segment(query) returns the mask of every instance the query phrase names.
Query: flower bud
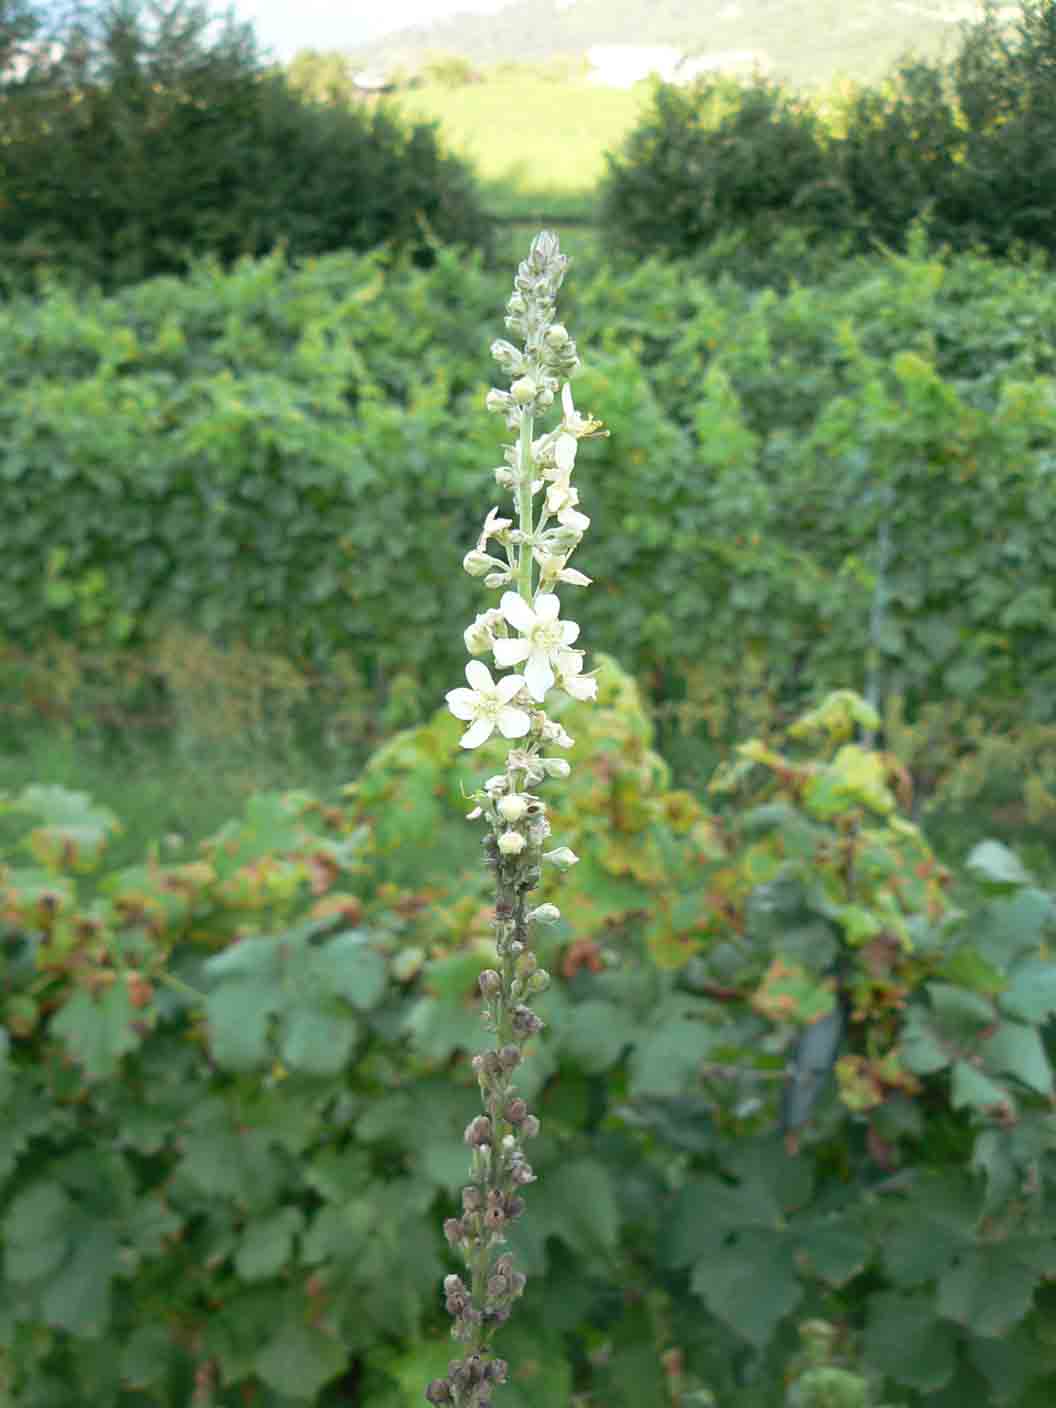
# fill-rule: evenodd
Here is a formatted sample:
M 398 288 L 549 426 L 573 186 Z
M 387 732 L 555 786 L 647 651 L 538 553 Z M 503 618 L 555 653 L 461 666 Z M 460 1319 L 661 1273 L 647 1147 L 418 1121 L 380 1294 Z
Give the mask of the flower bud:
M 497 809 L 500 815 L 509 823 L 516 823 L 524 817 L 528 810 L 528 802 L 526 798 L 517 794 L 511 794 L 501 798 L 497 805 Z
M 450 1274 L 444 1278 L 443 1284 L 445 1295 L 449 1296 L 465 1293 L 466 1288 L 460 1277 L 456 1274 Z
M 549 974 L 545 969 L 541 969 L 536 972 L 528 979 L 527 988 L 527 992 L 532 995 L 539 994 L 546 991 L 552 982 Z
M 536 1177 L 530 1166 L 526 1163 L 517 1163 L 511 1171 L 511 1180 L 515 1186 L 522 1187 L 536 1181 Z
M 468 574 L 474 577 L 480 577 L 490 572 L 495 568 L 503 569 L 503 565 L 501 561 L 487 553 L 477 549 L 473 549 L 465 554 L 462 563 L 463 570 Z
M 506 1107 L 504 1114 L 508 1122 L 516 1126 L 522 1124 L 528 1114 L 528 1108 L 526 1102 L 519 1097 L 510 1101 Z
M 467 1127 L 464 1136 L 464 1141 L 470 1148 L 478 1148 L 490 1146 L 492 1141 L 491 1121 L 487 1115 L 481 1115 L 474 1118 Z
M 490 351 L 493 358 L 506 373 L 512 376 L 519 374 L 524 364 L 524 355 L 515 346 L 505 339 L 497 339 L 492 343 Z
M 571 340 L 566 327 L 560 323 L 554 323 L 547 330 L 544 336 L 544 340 L 550 348 L 559 349 L 564 346 Z
M 511 1015 L 511 1024 L 515 1035 L 525 1039 L 539 1033 L 545 1025 L 540 1018 L 526 1006 L 520 1005 L 515 1007 Z
M 508 1362 L 500 1358 L 495 1358 L 484 1366 L 484 1375 L 486 1380 L 495 1384 L 501 1384 L 505 1382 L 508 1374 Z
M 522 1123 L 520 1128 L 520 1132 L 523 1137 L 533 1138 L 538 1135 L 540 1128 L 540 1122 L 536 1116 L 529 1114 Z
M 538 960 L 533 952 L 528 951 L 521 957 L 516 966 L 518 975 L 523 978 L 529 977 L 537 971 L 538 967 Z
M 467 1215 L 480 1211 L 483 1205 L 483 1196 L 478 1186 L 468 1185 L 462 1189 L 462 1202 L 463 1210 Z
M 490 589 L 496 589 L 510 584 L 512 580 L 512 573 L 508 570 L 490 573 L 484 578 L 484 585 Z
M 485 970 L 479 975 L 478 982 L 481 993 L 486 999 L 492 999 L 500 995 L 502 991 L 502 979 L 499 973 L 492 969 Z
M 529 912 L 527 917 L 529 922 L 533 921 L 547 925 L 555 923 L 560 919 L 561 913 L 558 907 L 551 903 L 544 903 Z
M 567 760 L 560 758 L 543 758 L 538 761 L 548 777 L 564 779 L 570 775 L 571 767 Z
M 498 846 L 501 853 L 507 856 L 515 856 L 520 854 L 525 848 L 527 844 L 526 838 L 520 833 L 516 831 L 505 831 L 498 837 Z
M 451 1387 L 447 1379 L 435 1379 L 428 1385 L 425 1396 L 428 1403 L 435 1405 L 445 1405 L 453 1403 Z
M 453 1247 L 457 1247 L 462 1240 L 464 1235 L 463 1225 L 460 1219 L 454 1218 L 447 1218 L 443 1224 L 443 1229 L 445 1237 Z
M 566 871 L 576 864 L 580 858 L 568 847 L 560 847 L 543 854 L 542 859 L 550 862 L 562 871 Z
M 488 392 L 485 399 L 485 407 L 490 412 L 506 412 L 514 402 L 510 393 L 501 390 L 497 388 L 491 388 Z
M 513 382 L 509 394 L 515 403 L 523 406 L 535 400 L 539 392 L 538 384 L 533 377 L 523 376 Z
M 511 1073 L 521 1062 L 521 1052 L 517 1046 L 509 1044 L 500 1049 L 497 1054 L 503 1070 Z

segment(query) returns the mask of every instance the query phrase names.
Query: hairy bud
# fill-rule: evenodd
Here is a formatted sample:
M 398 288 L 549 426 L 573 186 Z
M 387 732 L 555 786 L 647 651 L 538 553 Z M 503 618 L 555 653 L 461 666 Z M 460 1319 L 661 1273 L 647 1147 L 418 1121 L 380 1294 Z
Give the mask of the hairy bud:
M 464 1136 L 465 1143 L 472 1148 L 480 1148 L 490 1146 L 492 1141 L 492 1131 L 490 1119 L 485 1115 L 481 1115 L 474 1118 L 467 1127 Z

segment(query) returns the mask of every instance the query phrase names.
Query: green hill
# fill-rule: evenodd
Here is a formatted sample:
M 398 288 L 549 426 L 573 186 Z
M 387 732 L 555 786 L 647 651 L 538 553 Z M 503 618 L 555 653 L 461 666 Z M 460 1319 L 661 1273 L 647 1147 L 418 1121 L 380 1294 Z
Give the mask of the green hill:
M 412 66 L 430 52 L 459 54 L 481 66 L 515 60 L 537 62 L 563 55 L 578 55 L 597 45 L 672 45 L 696 57 L 753 53 L 767 73 L 798 88 L 823 86 L 842 76 L 871 82 L 886 73 L 897 59 L 908 54 L 933 57 L 953 53 L 961 24 L 981 18 L 984 6 L 976 0 L 709 0 L 535 0 L 527 17 L 523 3 L 515 3 L 492 15 L 460 14 L 446 21 L 402 30 L 355 51 L 355 58 L 366 66 Z

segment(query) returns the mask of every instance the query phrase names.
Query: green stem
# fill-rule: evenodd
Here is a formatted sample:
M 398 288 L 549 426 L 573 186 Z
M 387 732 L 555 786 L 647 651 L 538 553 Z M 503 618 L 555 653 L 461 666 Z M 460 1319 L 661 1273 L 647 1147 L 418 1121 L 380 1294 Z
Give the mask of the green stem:
M 522 532 L 530 536 L 533 532 L 532 467 L 531 449 L 534 417 L 526 412 L 521 421 L 518 450 L 519 493 L 518 497 L 519 527 Z M 530 542 L 522 542 L 519 549 L 518 570 L 518 590 L 523 599 L 531 605 L 532 599 L 532 548 Z

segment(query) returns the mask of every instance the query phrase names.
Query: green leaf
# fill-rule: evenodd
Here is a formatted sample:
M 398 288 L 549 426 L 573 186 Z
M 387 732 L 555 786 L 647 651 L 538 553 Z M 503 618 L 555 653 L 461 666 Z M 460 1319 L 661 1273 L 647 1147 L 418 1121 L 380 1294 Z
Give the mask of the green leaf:
M 982 1054 L 987 1068 L 996 1074 L 1011 1075 L 1043 1096 L 1049 1096 L 1053 1093 L 1052 1072 L 1039 1034 L 1035 1027 L 1004 1021 L 982 1045 Z
M 255 1358 L 255 1368 L 261 1379 L 276 1392 L 298 1400 L 313 1400 L 326 1384 L 344 1371 L 349 1361 L 349 1352 L 336 1338 L 312 1326 L 287 1321 L 278 1331 L 274 1338 L 260 1349 Z
M 913 1286 L 932 1279 L 948 1266 L 953 1256 L 973 1244 L 981 1210 L 981 1201 L 975 1181 L 963 1174 L 947 1174 L 922 1173 L 907 1194 L 892 1195 L 890 1203 L 885 1199 L 879 1208 L 883 1219 L 879 1236 L 885 1266 L 892 1281 L 899 1287 Z
M 901 1045 L 903 1058 L 908 1069 L 918 1075 L 932 1074 L 950 1065 L 951 1057 L 932 1025 L 930 1013 L 924 1007 L 913 1005 L 907 1014 L 902 1034 Z
M 1011 974 L 1009 987 L 998 999 L 1000 1007 L 1008 1014 L 1028 1022 L 1040 1023 L 1056 1013 L 1056 962 L 1039 958 L 1027 960 L 1017 965 Z
M 308 1266 L 331 1260 L 354 1262 L 375 1231 L 376 1216 L 369 1203 L 362 1199 L 339 1206 L 327 1205 L 316 1213 L 302 1241 L 301 1258 Z
M 1003 1104 L 1015 1106 L 1007 1089 L 993 1081 L 966 1061 L 958 1061 L 954 1064 L 951 1097 L 953 1108 L 958 1109 L 968 1106 L 982 1112 Z
M 973 1338 L 969 1341 L 968 1352 L 975 1365 L 988 1381 L 990 1388 L 990 1401 L 997 1408 L 1001 1405 L 1019 1403 L 1029 1380 L 1035 1376 L 1034 1362 L 1037 1356 L 1037 1346 L 1032 1336 L 1021 1327 L 1016 1327 L 1009 1335 L 1000 1339 Z
M 937 1307 L 941 1316 L 958 1322 L 977 1335 L 989 1337 L 1002 1335 L 1025 1317 L 1031 1307 L 1034 1289 L 1040 1277 L 1037 1269 L 1018 1260 L 1013 1250 L 997 1243 L 966 1250 L 939 1279 L 937 1290 Z
M 322 980 L 329 995 L 344 998 L 362 1011 L 370 1010 L 380 1002 L 387 990 L 387 975 L 385 962 L 382 956 L 372 948 L 366 935 L 352 930 L 333 936 L 320 950 L 312 954 L 312 967 Z
M 316 1076 L 336 1076 L 346 1067 L 358 1033 L 357 1021 L 345 1012 L 323 1010 L 315 1006 L 297 1006 L 284 1015 L 280 1052 L 282 1061 L 293 1070 Z
M 250 1282 L 267 1279 L 276 1275 L 289 1260 L 294 1236 L 300 1231 L 303 1224 L 303 1215 L 298 1208 L 284 1207 L 271 1216 L 251 1222 L 235 1255 L 235 1269 L 243 1281 Z
M 682 1096 L 662 1097 L 637 1096 L 632 1103 L 618 1107 L 616 1114 L 631 1126 L 650 1130 L 659 1140 L 673 1147 L 696 1153 L 710 1152 L 715 1146 L 717 1138 L 714 1103 L 705 1097 L 690 1094 Z
M 926 989 L 930 999 L 930 1011 L 916 1005 L 910 1008 L 906 1018 L 902 1039 L 903 1054 L 907 1067 L 916 1074 L 929 1074 L 942 1069 L 964 1053 L 974 1054 L 978 1049 L 983 1032 L 996 1021 L 996 1012 L 992 1002 L 978 993 L 948 984 L 931 982 Z
M 121 1352 L 121 1378 L 128 1388 L 143 1390 L 159 1385 L 166 1379 L 175 1349 L 175 1344 L 169 1331 L 160 1325 L 145 1325 L 133 1330 Z
M 607 1168 L 596 1160 L 580 1159 L 560 1165 L 548 1173 L 546 1180 L 546 1195 L 555 1230 L 569 1246 L 587 1255 L 595 1255 L 598 1249 L 610 1250 L 617 1244 L 619 1232 L 619 1213 Z
M 761 1351 L 765 1348 L 781 1320 L 792 1311 L 802 1298 L 802 1288 L 797 1274 L 790 1242 L 784 1234 L 755 1229 L 746 1229 L 729 1242 L 696 1263 L 691 1276 L 692 1290 L 702 1297 L 712 1314 Z
M 635 1040 L 635 1030 L 632 1014 L 613 1003 L 600 999 L 590 999 L 574 1005 L 570 1013 L 570 1019 L 555 1033 L 561 1055 L 569 1058 L 585 1072 L 599 1073 L 616 1063 L 626 1046 Z
M 1017 887 L 1030 884 L 1032 878 L 1013 851 L 997 840 L 985 840 L 976 845 L 966 859 L 965 865 L 981 881 L 990 885 L 1002 887 Z
M 700 1065 L 710 1053 L 716 1040 L 716 1031 L 709 1021 L 713 1016 L 709 1003 L 678 994 L 661 1005 L 654 1015 L 650 1025 L 635 1046 L 630 1058 L 630 1074 L 629 1091 L 631 1095 L 678 1095 L 684 1093 Z
M 215 1060 L 225 1069 L 237 1072 L 245 1072 L 261 1068 L 269 1063 L 268 1031 L 271 1017 L 279 1008 L 279 995 L 273 982 L 266 979 L 255 978 L 241 981 L 225 981 L 207 995 L 205 1007 L 209 1028 L 210 1049 Z
M 871 1259 L 872 1247 L 862 1219 L 852 1214 L 841 1213 L 820 1218 L 798 1232 L 799 1245 L 817 1276 L 832 1286 L 841 1287 L 862 1271 Z
M 868 1321 L 864 1338 L 864 1354 L 867 1365 L 901 1384 L 926 1394 L 939 1390 L 948 1382 L 954 1372 L 956 1339 L 952 1328 L 936 1319 L 931 1294 L 905 1295 L 882 1293 L 871 1297 L 868 1303 Z
M 933 982 L 928 984 L 927 989 L 938 1028 L 947 1040 L 957 1042 L 974 1041 L 982 1030 L 994 1022 L 995 1014 L 993 1003 L 986 998 L 966 989 L 942 983 Z
M 42 1292 L 41 1306 L 45 1323 L 84 1338 L 97 1338 L 105 1332 L 110 1319 L 110 1282 L 117 1268 L 117 1239 L 111 1223 L 80 1218 L 71 1225 L 72 1254 Z
M 66 1190 L 53 1182 L 41 1182 L 33 1185 L 14 1199 L 3 1222 L 4 1268 L 6 1279 L 17 1283 L 33 1281 L 52 1274 L 61 1264 L 68 1251 L 72 1205 Z
M 123 1056 L 137 1047 L 141 1040 L 132 1027 L 136 1014 L 125 983 L 118 980 L 94 999 L 85 989 L 79 989 L 51 1022 L 51 1032 L 63 1040 L 72 1055 L 82 1066 L 89 1080 L 106 1079 L 116 1074 Z
M 222 952 L 208 959 L 203 965 L 203 971 L 208 979 L 215 980 L 234 978 L 253 978 L 263 983 L 277 983 L 282 974 L 282 964 L 278 939 L 269 936 L 263 937 L 258 936 L 240 939 Z
M 967 924 L 967 932 L 980 954 L 1001 971 L 1007 971 L 1017 958 L 1029 954 L 1036 956 L 1056 924 L 1056 908 L 1051 897 L 1043 891 L 1031 887 L 990 899 L 981 909 L 971 915 Z

